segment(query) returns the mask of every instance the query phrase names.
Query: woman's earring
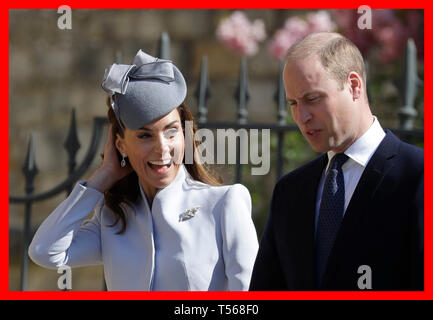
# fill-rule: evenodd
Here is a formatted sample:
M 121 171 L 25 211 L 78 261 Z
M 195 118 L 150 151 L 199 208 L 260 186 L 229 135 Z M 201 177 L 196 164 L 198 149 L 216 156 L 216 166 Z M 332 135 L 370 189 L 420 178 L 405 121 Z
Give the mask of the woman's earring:
M 123 152 L 122 155 L 122 159 L 120 164 L 123 169 L 126 165 L 126 161 L 125 160 L 126 156 Z

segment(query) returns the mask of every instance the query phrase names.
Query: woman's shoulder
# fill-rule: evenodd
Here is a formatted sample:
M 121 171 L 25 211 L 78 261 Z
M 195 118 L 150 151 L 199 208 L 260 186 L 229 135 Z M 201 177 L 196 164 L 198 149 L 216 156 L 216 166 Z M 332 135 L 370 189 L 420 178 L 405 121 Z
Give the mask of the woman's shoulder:
M 227 186 L 228 188 L 226 192 L 225 191 L 225 196 L 226 202 L 237 202 L 242 201 L 251 202 L 251 196 L 249 191 L 246 186 L 243 185 L 239 183 L 238 183 L 231 185 Z
M 243 185 L 239 183 L 228 185 L 222 185 L 216 186 L 207 184 L 200 181 L 195 180 L 189 177 L 186 181 L 186 186 L 191 189 L 198 190 L 202 190 L 217 195 L 222 196 L 245 195 L 250 196 L 248 189 Z

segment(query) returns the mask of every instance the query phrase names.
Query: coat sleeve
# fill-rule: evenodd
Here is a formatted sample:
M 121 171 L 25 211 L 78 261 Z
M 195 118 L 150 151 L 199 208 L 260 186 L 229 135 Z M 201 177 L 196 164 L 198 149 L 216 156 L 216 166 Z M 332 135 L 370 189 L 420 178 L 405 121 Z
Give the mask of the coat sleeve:
M 259 250 L 257 256 L 254 266 L 251 282 L 249 290 L 252 291 L 280 291 L 287 290 L 286 283 L 281 267 L 280 260 L 276 249 L 275 238 L 275 231 L 274 227 L 275 223 L 275 216 L 278 211 L 277 205 L 278 203 L 278 183 L 272 197 L 270 211 L 260 244 Z
M 233 291 L 244 291 L 248 289 L 254 262 L 258 248 L 258 240 L 254 224 L 251 217 L 251 198 L 248 189 L 240 184 L 235 184 L 229 188 L 224 197 L 221 219 L 221 227 L 223 238 L 223 255 L 228 283 L 228 290 Z
M 54 269 L 64 265 L 72 267 L 101 264 L 101 259 L 100 215 L 101 207 L 99 204 L 103 201 L 103 194 L 93 188 L 88 188 L 80 181 L 74 188 L 71 193 L 42 223 L 35 234 L 29 248 L 29 257 L 37 264 L 45 268 Z M 95 212 L 92 218 L 85 221 L 86 218 L 95 208 Z
M 415 194 L 414 207 L 411 218 L 412 218 L 410 233 L 411 234 L 410 243 L 410 290 L 424 290 L 424 175 L 422 175 L 416 189 Z

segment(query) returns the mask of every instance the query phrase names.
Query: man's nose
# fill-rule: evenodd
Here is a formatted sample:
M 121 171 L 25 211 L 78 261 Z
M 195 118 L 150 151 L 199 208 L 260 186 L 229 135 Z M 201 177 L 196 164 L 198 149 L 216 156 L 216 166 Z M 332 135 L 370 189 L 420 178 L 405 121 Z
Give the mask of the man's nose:
M 311 121 L 312 115 L 308 107 L 305 106 L 300 104 L 299 109 L 299 116 L 301 123 L 307 123 L 310 119 Z

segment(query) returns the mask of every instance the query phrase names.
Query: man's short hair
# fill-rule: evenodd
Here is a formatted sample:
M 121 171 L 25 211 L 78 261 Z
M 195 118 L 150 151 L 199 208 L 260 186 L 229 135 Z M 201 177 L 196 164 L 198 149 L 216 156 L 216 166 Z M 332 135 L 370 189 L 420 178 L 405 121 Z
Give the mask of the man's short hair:
M 337 33 L 324 32 L 322 33 L 313 33 L 308 35 L 294 44 L 288 51 L 286 55 L 286 61 L 295 61 L 317 54 L 320 59 L 323 66 L 330 76 L 336 80 L 341 90 L 342 89 L 349 73 L 353 71 L 357 72 L 362 79 L 365 89 L 366 87 L 366 73 L 363 58 L 358 48 L 354 45 L 352 41 Z

